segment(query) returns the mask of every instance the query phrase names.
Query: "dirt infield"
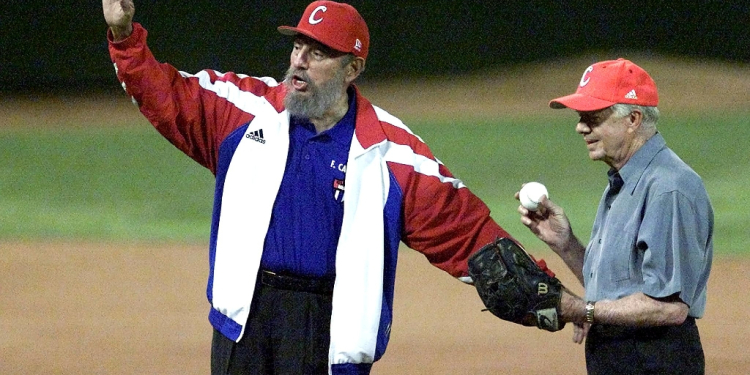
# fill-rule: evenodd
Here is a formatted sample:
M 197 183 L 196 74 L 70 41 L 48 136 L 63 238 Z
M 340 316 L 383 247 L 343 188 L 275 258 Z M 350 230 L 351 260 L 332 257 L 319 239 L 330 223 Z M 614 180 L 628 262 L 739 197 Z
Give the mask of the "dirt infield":
M 211 328 L 207 320 L 208 305 L 204 295 L 207 271 L 206 248 L 199 246 L 159 246 L 63 243 L 1 243 L 0 284 L 0 374 L 208 374 Z M 572 327 L 553 334 L 500 321 L 489 314 L 480 312 L 482 306 L 474 290 L 428 264 L 422 255 L 405 249 L 401 253 L 397 273 L 395 315 L 391 343 L 383 359 L 374 366 L 372 374 L 585 374 L 583 347 L 571 343 Z M 750 355 L 744 344 L 750 333 L 748 299 L 744 287 L 750 262 L 746 259 L 721 258 L 716 260 L 709 286 L 709 299 L 705 318 L 699 321 L 707 362 L 707 374 L 744 374 L 750 372 Z M 555 257 L 545 256 L 566 285 L 575 285 L 573 277 Z
M 53 243 L 0 242 L 0 374 L 208 374 L 211 330 L 207 320 L 208 304 L 204 295 L 208 264 L 205 246 L 57 242 Z M 391 342 L 383 359 L 374 366 L 373 374 L 585 374 L 583 347 L 571 342 L 572 328 L 553 334 L 502 322 L 484 312 L 475 291 L 429 265 L 419 253 L 406 249 L 401 252 L 397 274 L 394 321 Z M 584 59 L 451 79 L 425 79 L 412 82 L 366 82 L 361 89 L 375 103 L 403 119 L 438 117 L 487 117 L 546 112 L 546 100 L 571 91 L 589 60 Z M 750 332 L 747 286 L 750 258 L 716 257 L 710 281 L 706 317 L 698 322 L 706 356 L 708 374 L 750 374 L 750 352 L 744 345 Z M 716 64 L 679 63 L 667 59 L 641 64 L 657 78 L 666 111 L 747 110 L 750 99 L 750 68 Z M 0 105 L 3 126 L 56 126 L 60 123 L 86 125 L 97 124 L 149 126 L 121 92 L 120 97 L 88 98 L 3 98 Z M 568 286 L 578 283 L 555 256 L 543 256 Z

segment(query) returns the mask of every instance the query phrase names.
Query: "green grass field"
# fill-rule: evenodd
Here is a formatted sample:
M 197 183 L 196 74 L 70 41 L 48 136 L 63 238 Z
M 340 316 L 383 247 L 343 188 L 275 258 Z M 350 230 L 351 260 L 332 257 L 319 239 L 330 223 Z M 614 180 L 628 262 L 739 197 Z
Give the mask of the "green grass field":
M 467 124 L 416 124 L 411 127 L 431 146 L 438 157 L 479 196 L 489 205 L 496 220 L 529 247 L 543 246 L 520 222 L 516 209 L 519 203 L 512 197 L 524 181 L 538 181 L 547 185 L 551 198 L 564 208 L 578 237 L 584 242 L 588 239 L 598 203 L 607 182 L 606 177 L 607 165 L 589 160 L 584 143 L 574 129 L 577 118 L 573 111 L 559 111 L 559 117 L 551 119 L 527 119 Z M 665 137 L 668 145 L 702 176 L 715 210 L 715 250 L 717 254 L 750 253 L 750 188 L 750 156 L 744 146 L 750 137 L 747 115 L 733 114 L 720 116 L 672 118 L 664 114 L 658 128 Z
M 177 241 L 192 242 L 207 241 L 211 210 L 213 179 L 211 173 L 185 156 L 149 127 L 130 127 L 123 129 L 110 128 L 82 129 L 21 129 L 0 133 L 0 154 L 3 161 L 3 178 L 0 182 L 0 236 L 5 239 L 62 239 Z
M 51 240 L 138 241 L 207 243 L 213 195 L 213 176 L 177 150 L 147 125 L 122 128 L 113 127 L 36 129 L 16 128 L 0 130 L 0 156 L 3 160 L 0 184 L 0 238 L 7 240 Z M 413 123 L 407 124 L 430 145 L 437 157 L 489 205 L 496 220 L 529 247 L 542 247 L 540 243 L 520 224 L 513 195 L 523 182 L 535 180 L 546 184 L 553 200 L 564 206 L 580 239 L 587 240 L 598 201 L 606 182 L 606 165 L 588 160 L 583 142 L 574 130 L 575 116 L 572 111 L 559 111 L 559 117 L 460 123 L 447 122 Z M 750 158 L 745 146 L 750 136 L 747 114 L 726 114 L 721 116 L 672 118 L 665 114 L 659 127 L 671 147 L 703 177 L 715 210 L 715 248 L 717 254 L 745 253 L 750 246 L 750 188 Z

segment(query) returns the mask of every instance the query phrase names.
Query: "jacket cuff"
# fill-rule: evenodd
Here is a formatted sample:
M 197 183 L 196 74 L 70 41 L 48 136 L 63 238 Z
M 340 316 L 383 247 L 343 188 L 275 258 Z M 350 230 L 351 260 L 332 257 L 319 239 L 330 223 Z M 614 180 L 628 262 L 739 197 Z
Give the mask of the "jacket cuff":
M 120 49 L 125 49 L 131 47 L 136 44 L 145 39 L 147 32 L 143 26 L 137 22 L 133 22 L 133 30 L 131 34 L 126 38 L 120 41 L 114 41 L 114 37 L 110 28 L 107 29 L 107 39 L 111 48 Z

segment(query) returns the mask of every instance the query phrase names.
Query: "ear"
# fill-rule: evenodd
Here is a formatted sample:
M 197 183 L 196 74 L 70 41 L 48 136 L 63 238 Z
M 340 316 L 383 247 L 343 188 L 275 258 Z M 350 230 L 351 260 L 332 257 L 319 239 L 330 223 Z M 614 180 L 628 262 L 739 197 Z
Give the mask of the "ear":
M 346 67 L 346 77 L 347 83 L 351 83 L 364 71 L 365 65 L 365 61 L 362 57 L 357 57 L 349 63 Z
M 635 131 L 639 130 L 642 124 L 643 117 L 643 113 L 638 109 L 633 109 L 628 116 L 628 127 L 633 131 Z

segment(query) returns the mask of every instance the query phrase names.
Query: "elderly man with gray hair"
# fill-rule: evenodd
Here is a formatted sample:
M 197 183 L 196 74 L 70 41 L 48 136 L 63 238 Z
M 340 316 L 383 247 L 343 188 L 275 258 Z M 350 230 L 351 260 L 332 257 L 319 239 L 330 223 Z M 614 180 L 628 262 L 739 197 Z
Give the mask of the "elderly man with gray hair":
M 586 336 L 585 350 L 588 374 L 703 374 L 705 370 L 704 355 L 695 319 L 703 317 L 706 301 L 706 290 L 713 254 L 713 210 L 701 178 L 669 148 L 656 126 L 659 117 L 657 88 L 653 80 L 645 70 L 625 58 L 594 63 L 585 70 L 575 93 L 552 100 L 549 105 L 554 109 L 568 108 L 576 110 L 580 118 L 575 128 L 585 142 L 590 159 L 603 161 L 610 167 L 608 174 L 609 183 L 602 195 L 588 245 L 584 246 L 575 236 L 564 210 L 544 196 L 538 211 L 530 211 L 520 205 L 521 222 L 563 259 L 585 288 L 584 300 L 569 294 L 563 294 L 560 311 L 563 321 L 575 322 L 574 342 L 581 343 Z

